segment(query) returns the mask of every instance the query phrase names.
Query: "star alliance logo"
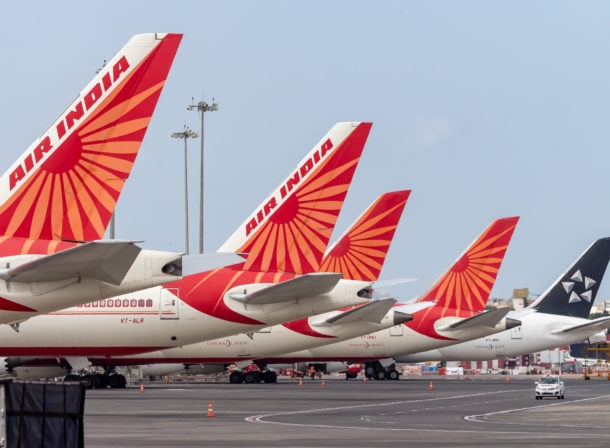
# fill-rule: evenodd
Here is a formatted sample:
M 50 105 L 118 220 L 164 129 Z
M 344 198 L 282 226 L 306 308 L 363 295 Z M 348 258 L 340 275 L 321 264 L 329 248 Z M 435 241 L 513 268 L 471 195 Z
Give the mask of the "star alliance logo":
M 595 280 L 585 276 L 584 281 L 580 270 L 577 270 L 569 280 L 573 280 L 569 282 L 562 282 L 563 287 L 568 294 L 570 294 L 569 300 L 569 304 L 584 301 L 591 303 L 592 297 L 592 291 L 589 289 L 593 286 L 598 283 Z M 575 286 L 584 286 L 584 292 L 578 293 L 574 290 Z

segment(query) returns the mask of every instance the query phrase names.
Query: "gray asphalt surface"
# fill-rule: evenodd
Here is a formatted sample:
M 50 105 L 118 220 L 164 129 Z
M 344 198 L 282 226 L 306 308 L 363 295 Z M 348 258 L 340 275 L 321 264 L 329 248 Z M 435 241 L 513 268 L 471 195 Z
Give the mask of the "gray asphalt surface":
M 85 412 L 85 442 L 87 447 L 257 447 L 355 447 L 421 446 L 432 447 L 512 447 L 520 445 L 531 447 L 607 447 L 610 427 L 610 380 L 596 378 L 586 381 L 580 377 L 566 378 L 566 399 L 534 400 L 534 376 L 512 376 L 507 383 L 505 376 L 484 376 L 458 379 L 447 377 L 403 378 L 399 381 L 325 380 L 304 380 L 301 386 L 298 381 L 282 380 L 277 384 L 249 384 L 234 385 L 225 383 L 171 384 L 146 384 L 142 393 L 137 385 L 121 390 L 87 390 Z M 210 401 L 214 417 L 208 417 Z

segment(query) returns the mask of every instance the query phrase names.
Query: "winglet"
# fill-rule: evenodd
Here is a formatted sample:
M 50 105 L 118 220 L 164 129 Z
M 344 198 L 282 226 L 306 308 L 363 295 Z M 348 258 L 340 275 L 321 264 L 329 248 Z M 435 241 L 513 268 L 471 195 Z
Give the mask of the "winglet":
M 320 267 L 320 271 L 342 273 L 345 279 L 354 280 L 377 281 L 386 258 L 391 243 L 405 206 L 411 192 L 410 190 L 401 190 L 387 193 L 380 195 L 327 252 Z
M 599 239 L 592 243 L 570 267 L 534 302 L 529 307 L 543 313 L 588 318 L 610 259 L 610 237 Z

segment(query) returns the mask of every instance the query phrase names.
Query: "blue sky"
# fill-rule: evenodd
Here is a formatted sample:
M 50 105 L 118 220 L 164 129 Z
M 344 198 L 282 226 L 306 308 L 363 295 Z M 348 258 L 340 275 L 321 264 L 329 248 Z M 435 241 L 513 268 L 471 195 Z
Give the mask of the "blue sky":
M 143 240 L 145 248 L 180 251 L 184 249 L 183 145 L 169 135 L 187 125 L 198 131 L 199 115 L 185 109 L 192 99 L 216 100 L 220 110 L 205 115 L 205 250 L 213 252 L 281 181 L 334 123 L 342 121 L 373 121 L 373 128 L 337 226 L 337 237 L 381 192 L 402 189 L 413 189 L 381 278 L 414 277 L 420 279 L 395 291 L 404 300 L 424 292 L 494 218 L 519 215 L 521 219 L 491 295 L 509 298 L 514 288 L 528 287 L 533 295 L 541 293 L 596 238 L 610 236 L 610 113 L 609 2 L 366 1 L 252 2 L 70 1 L 36 2 L 27 0 L 5 4 L 0 19 L 2 105 L 0 166 L 7 168 L 61 112 L 104 62 L 136 32 L 175 32 L 185 34 L 134 169 L 117 207 L 116 238 Z M 190 251 L 198 251 L 198 140 L 189 145 Z M 599 298 L 610 300 L 610 277 L 602 286 Z

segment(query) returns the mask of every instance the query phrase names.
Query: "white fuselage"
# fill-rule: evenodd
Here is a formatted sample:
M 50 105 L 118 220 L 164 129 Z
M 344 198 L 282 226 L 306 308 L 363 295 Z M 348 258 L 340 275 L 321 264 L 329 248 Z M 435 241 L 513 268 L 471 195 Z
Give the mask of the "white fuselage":
M 573 343 L 581 342 L 591 336 L 591 330 L 585 329 L 562 333 L 561 330 L 567 328 L 590 322 L 586 319 L 574 317 L 540 313 L 530 310 L 523 310 L 509 313 L 522 321 L 521 326 L 492 335 L 450 346 L 428 351 L 422 350 L 416 353 L 407 354 L 396 358 L 397 362 L 417 362 L 434 360 L 438 361 L 485 360 L 518 356 Z
M 409 304 L 392 309 L 384 318 L 386 329 L 370 332 L 366 325 L 360 324 L 330 331 L 326 334 L 333 334 L 333 338 L 314 336 L 310 332 L 293 330 L 283 325 L 277 325 L 249 335 L 237 335 L 213 340 L 194 345 L 144 354 L 134 358 L 126 357 L 119 364 L 187 363 L 233 363 L 242 360 L 260 360 L 271 363 L 313 360 L 353 361 L 386 358 L 418 350 L 422 347 L 429 349 L 456 343 L 456 339 L 429 337 L 409 327 L 413 322 L 392 326 L 390 316 L 395 310 L 409 311 Z M 475 326 L 451 335 L 462 341 L 501 331 L 506 328 L 503 320 L 494 328 L 483 326 Z M 445 317 L 438 320 L 435 326 L 439 328 L 461 318 Z M 411 304 L 418 309 L 434 306 L 433 302 Z M 320 320 L 322 316 L 316 316 L 308 321 Z M 324 332 L 323 328 L 315 331 Z
M 116 362 L 120 365 L 167 363 L 197 364 L 206 363 L 232 363 L 271 356 L 280 355 L 296 348 L 308 348 L 356 337 L 366 333 L 374 332 L 394 326 L 394 309 L 390 309 L 379 323 L 363 320 L 338 325 L 324 326 L 317 326 L 316 323 L 341 313 L 334 311 L 296 321 L 293 325 L 276 325 L 264 328 L 252 333 L 233 335 L 175 348 L 117 358 Z
M 0 356 L 83 356 L 87 357 L 98 356 L 110 357 L 181 346 L 243 332 L 251 332 L 261 328 L 360 303 L 365 300 L 356 293 L 370 282 L 342 280 L 329 293 L 280 303 L 258 305 L 246 304 L 232 299 L 226 294 L 222 297 L 202 297 L 201 300 L 212 300 L 216 303 L 224 302 L 227 308 L 261 323 L 238 323 L 205 313 L 179 299 L 180 289 L 155 287 L 108 299 L 103 299 L 57 312 L 31 318 L 21 324 L 18 333 L 7 326 L 0 326 Z M 179 281 L 172 285 L 180 285 Z

